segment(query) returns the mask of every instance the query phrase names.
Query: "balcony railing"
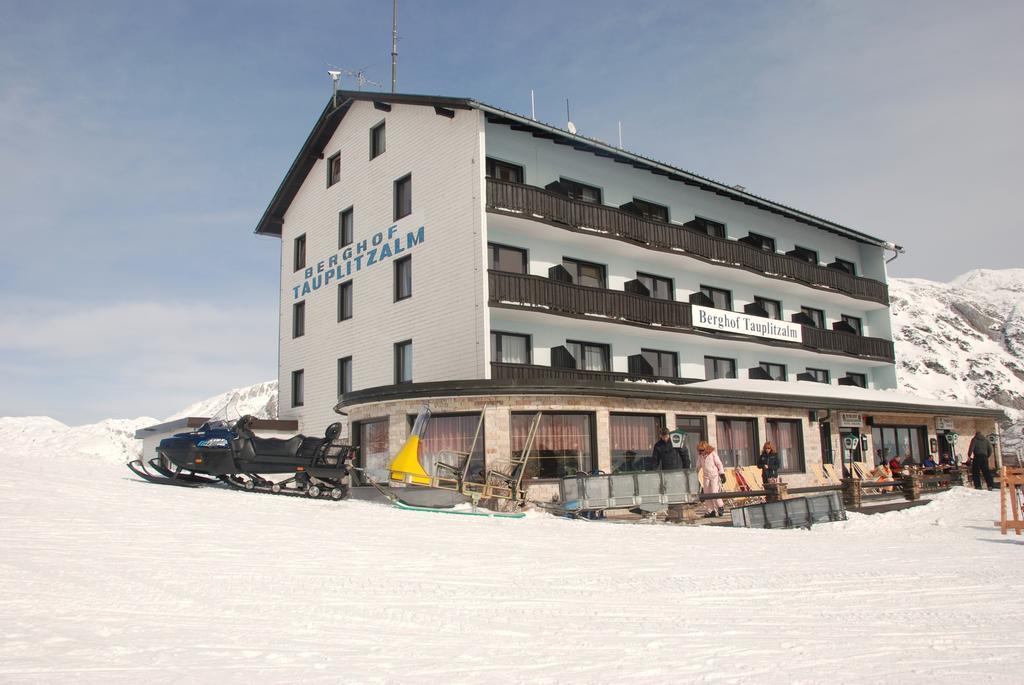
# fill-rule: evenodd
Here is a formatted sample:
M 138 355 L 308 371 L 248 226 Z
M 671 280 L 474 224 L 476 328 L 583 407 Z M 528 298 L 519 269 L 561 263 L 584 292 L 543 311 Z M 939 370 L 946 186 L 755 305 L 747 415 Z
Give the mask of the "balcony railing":
M 720 264 L 747 269 L 770 277 L 794 280 L 811 286 L 826 288 L 855 297 L 888 305 L 888 290 L 884 283 L 868 278 L 858 277 L 837 269 L 809 263 L 797 258 L 760 249 L 742 242 L 710 236 L 676 225 L 649 220 L 618 208 L 573 200 L 542 188 L 488 178 L 487 183 L 487 207 L 492 211 L 522 214 L 579 230 L 586 230 L 658 249 L 677 251 Z
M 661 377 L 620 372 L 608 372 L 558 368 L 548 366 L 519 364 L 511 364 L 491 362 L 491 379 L 502 380 L 529 384 L 533 383 L 542 384 L 548 383 L 571 384 L 582 382 L 614 382 L 618 381 L 649 382 L 668 382 L 678 384 L 693 383 L 703 379 Z
M 656 299 L 629 293 L 564 283 L 543 277 L 490 270 L 489 275 L 489 299 L 491 304 L 517 307 L 561 315 L 638 324 L 653 328 L 669 328 L 694 333 L 690 303 Z M 893 342 L 889 340 L 861 336 L 802 325 L 802 343 L 776 340 L 738 334 L 717 333 L 717 335 L 772 345 L 807 349 L 819 352 L 844 354 L 892 363 L 895 359 Z

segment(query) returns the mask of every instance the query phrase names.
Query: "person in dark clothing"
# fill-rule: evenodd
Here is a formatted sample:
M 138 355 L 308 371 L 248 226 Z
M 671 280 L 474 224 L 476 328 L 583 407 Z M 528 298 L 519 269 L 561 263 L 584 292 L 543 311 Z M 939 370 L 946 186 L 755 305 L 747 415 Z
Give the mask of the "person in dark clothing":
M 660 430 L 659 439 L 655 444 L 652 453 L 652 459 L 655 464 L 655 468 L 662 470 L 677 470 L 690 468 L 690 460 L 688 451 L 685 445 L 681 448 L 677 449 L 672 444 L 669 436 L 669 432 L 667 428 Z
M 654 444 L 654 448 L 650 455 L 651 460 L 654 462 L 654 468 L 664 471 L 675 471 L 684 467 L 679 458 L 679 454 L 669 438 L 669 428 L 663 428 L 658 434 L 658 440 Z
M 762 479 L 764 483 L 773 483 L 778 481 L 778 471 L 780 467 L 780 460 L 773 443 L 769 441 L 764 443 L 761 453 L 757 461 L 757 465 L 760 469 L 762 474 Z
M 992 453 L 992 446 L 979 430 L 971 441 L 968 451 L 968 458 L 972 459 L 971 466 L 971 472 L 973 484 L 976 489 L 981 489 L 981 477 L 983 475 L 988 489 L 992 490 L 994 486 L 992 474 L 989 468 L 988 460 Z

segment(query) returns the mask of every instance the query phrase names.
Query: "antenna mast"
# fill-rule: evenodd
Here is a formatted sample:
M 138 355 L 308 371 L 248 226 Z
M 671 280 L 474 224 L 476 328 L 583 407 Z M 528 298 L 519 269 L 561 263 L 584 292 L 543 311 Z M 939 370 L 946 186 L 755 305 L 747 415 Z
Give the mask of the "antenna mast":
M 397 65 L 397 42 L 398 38 L 397 29 L 397 0 L 393 0 L 393 15 L 392 38 L 392 48 L 391 55 L 392 59 L 391 74 L 391 92 L 396 93 Z

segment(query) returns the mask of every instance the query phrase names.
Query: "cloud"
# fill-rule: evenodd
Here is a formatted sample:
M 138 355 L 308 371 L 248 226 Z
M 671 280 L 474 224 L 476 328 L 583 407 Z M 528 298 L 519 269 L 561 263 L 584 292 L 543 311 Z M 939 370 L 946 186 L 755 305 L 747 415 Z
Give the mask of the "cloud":
M 126 301 L 94 306 L 74 307 L 48 300 L 16 300 L 3 303 L 0 319 L 0 383 L 6 390 L 0 398 L 0 414 L 49 414 L 70 423 L 127 415 L 166 415 L 199 398 L 275 376 L 276 366 L 276 311 L 263 311 L 205 303 Z

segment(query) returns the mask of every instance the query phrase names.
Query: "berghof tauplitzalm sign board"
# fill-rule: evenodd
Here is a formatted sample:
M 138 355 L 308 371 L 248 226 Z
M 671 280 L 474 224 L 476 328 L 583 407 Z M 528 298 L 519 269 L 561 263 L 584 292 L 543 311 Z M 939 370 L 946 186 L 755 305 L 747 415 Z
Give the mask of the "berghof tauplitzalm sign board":
M 953 418 L 947 417 L 942 417 L 940 416 L 935 418 L 936 430 L 954 430 Z
M 692 322 L 695 327 L 720 331 L 788 341 L 802 342 L 802 329 L 800 325 L 789 322 L 697 305 L 692 305 Z

